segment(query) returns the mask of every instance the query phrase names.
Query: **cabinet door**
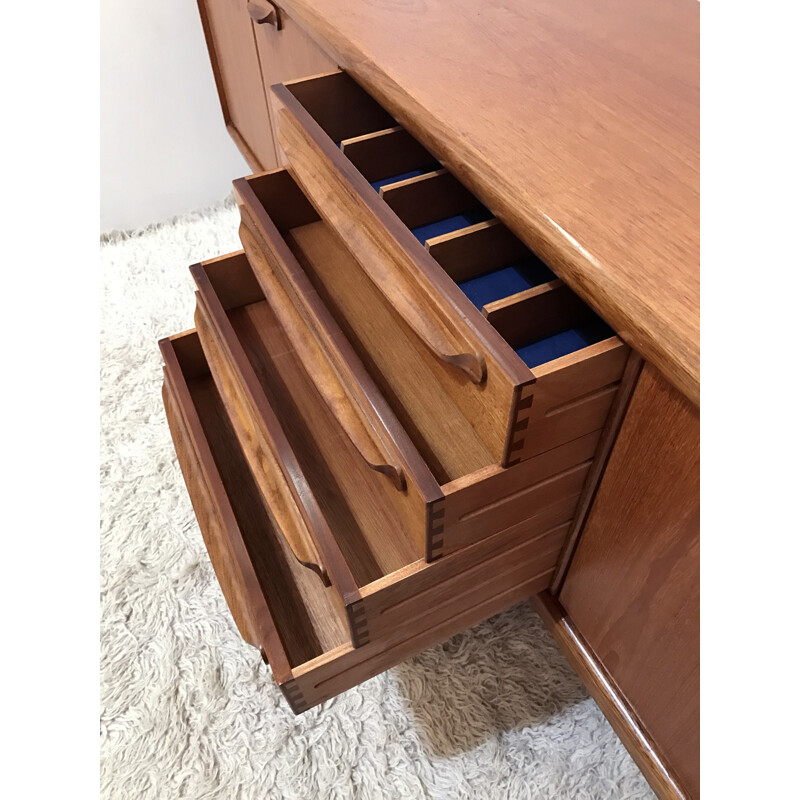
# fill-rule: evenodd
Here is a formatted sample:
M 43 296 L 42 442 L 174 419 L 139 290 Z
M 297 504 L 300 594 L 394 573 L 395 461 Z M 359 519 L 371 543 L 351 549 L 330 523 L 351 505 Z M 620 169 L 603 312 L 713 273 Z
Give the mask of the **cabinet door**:
M 268 105 L 261 74 L 253 24 L 249 13 L 247 0 L 197 0 L 224 118 L 229 132 L 252 169 L 257 171 L 272 169 L 278 165 Z
M 699 412 L 648 364 L 639 380 L 558 600 L 638 715 L 689 797 L 699 797 Z
M 286 164 L 287 160 L 279 145 L 277 136 L 278 118 L 273 109 L 274 100 L 269 86 L 332 71 L 338 67 L 336 61 L 319 47 L 296 22 L 282 12 L 282 29 L 278 31 L 274 25 L 267 23 L 254 25 L 263 82 L 270 107 L 274 138 L 278 161 L 282 164 Z

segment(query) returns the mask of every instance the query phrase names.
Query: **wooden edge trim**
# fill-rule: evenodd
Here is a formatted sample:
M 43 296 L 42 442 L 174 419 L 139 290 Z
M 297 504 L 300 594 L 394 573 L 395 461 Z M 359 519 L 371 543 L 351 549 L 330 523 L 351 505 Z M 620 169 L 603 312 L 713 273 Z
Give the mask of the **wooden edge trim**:
M 560 372 L 579 363 L 609 351 L 629 347 L 618 336 L 613 335 L 605 339 L 577 350 L 533 368 L 532 371 L 538 379 L 543 379 L 551 374 Z
M 197 5 L 214 78 L 224 122 L 229 131 L 232 126 L 231 119 L 218 59 L 212 28 L 206 7 L 208 0 L 197 0 Z
M 542 295 L 550 293 L 562 288 L 564 285 L 560 279 L 555 279 L 507 296 L 498 300 L 488 303 L 482 307 L 482 314 L 493 324 L 493 316 L 498 313 L 510 307 L 524 303 Z
M 247 600 L 247 609 L 251 624 L 260 641 L 255 644 L 268 654 L 276 679 L 286 679 L 292 672 L 273 617 L 262 591 L 217 467 L 171 341 L 178 336 L 159 340 L 159 345 L 164 361 L 165 387 L 174 403 L 178 416 L 177 423 L 183 426 L 188 445 L 194 454 L 217 516 L 228 537 L 236 569 Z M 193 330 L 177 336 L 197 334 Z
M 330 311 L 314 288 L 306 273 L 245 178 L 239 181 L 234 182 L 242 202 L 241 217 L 242 223 L 253 236 L 266 255 L 270 254 L 280 262 L 280 269 L 276 270 L 276 274 L 294 302 L 302 307 L 310 326 L 312 320 L 319 329 L 314 331 L 315 337 L 328 339 L 337 353 L 333 356 L 338 368 L 349 373 L 375 428 L 388 439 L 410 483 L 415 486 L 427 504 L 443 496 L 439 484 L 407 433 Z M 257 279 L 266 295 L 267 290 L 258 273 L 254 270 Z
M 403 250 L 424 277 L 456 312 L 456 317 L 469 323 L 472 338 L 487 352 L 513 383 L 524 383 L 528 378 L 529 371 L 513 350 L 487 322 L 420 242 L 385 203 L 379 203 L 380 198 L 367 181 L 349 161 L 285 86 L 279 84 L 271 88 L 288 113 L 333 165 L 345 181 Z
M 479 231 L 489 228 L 495 227 L 502 224 L 495 216 L 491 219 L 473 224 L 469 226 L 462 228 L 427 239 L 425 243 L 425 248 L 435 257 L 434 252 L 438 246 L 445 244 L 453 240 L 469 236 Z
M 250 168 L 255 172 L 260 172 L 264 169 L 263 165 L 247 143 L 234 123 L 228 121 L 226 128 L 229 134 Z
M 688 796 L 669 769 L 643 724 L 574 625 L 561 606 L 547 590 L 530 598 L 531 605 L 540 616 L 573 667 L 646 778 L 661 800 L 689 800 Z
M 592 504 L 607 464 L 609 457 L 625 415 L 643 365 L 643 359 L 635 351 L 631 351 L 628 359 L 615 397 L 607 416 L 605 425 L 595 453 L 594 460 L 577 505 L 572 525 L 559 558 L 550 591 L 557 596 L 560 591 L 573 556 L 584 523 Z
M 449 180 L 451 175 L 447 170 L 441 168 L 430 172 L 382 185 L 379 191 L 379 196 L 386 200 L 388 195 L 395 191 L 419 184 L 424 184 L 429 181 L 439 181 L 446 178 Z
M 356 145 L 363 142 L 392 136 L 406 131 L 400 125 L 391 127 L 361 135 L 344 139 L 340 143 L 340 149 L 346 152 L 347 148 L 352 145 Z M 290 85 L 288 83 L 284 85 Z
M 317 547 L 331 582 L 342 597 L 349 592 L 357 591 L 357 585 L 350 569 L 340 550 L 286 437 L 280 422 L 268 401 L 252 366 L 236 336 L 230 323 L 203 270 L 197 267 L 192 273 L 198 286 L 197 301 L 198 311 L 203 312 L 211 325 L 216 328 L 216 340 L 223 349 L 228 363 L 245 389 L 246 400 L 264 424 L 275 459 L 283 472 L 289 488 L 292 492 L 302 517 L 306 519 L 309 532 Z

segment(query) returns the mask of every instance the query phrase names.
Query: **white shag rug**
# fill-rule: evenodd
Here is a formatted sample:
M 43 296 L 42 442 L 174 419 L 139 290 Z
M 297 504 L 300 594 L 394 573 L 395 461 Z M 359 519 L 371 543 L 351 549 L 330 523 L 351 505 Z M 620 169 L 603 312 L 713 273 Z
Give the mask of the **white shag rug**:
M 229 799 L 234 800 L 360 798 L 366 800 L 418 798 L 505 798 L 634 799 L 654 797 L 638 769 L 531 608 L 524 603 L 295 718 L 256 651 L 239 639 L 208 559 L 175 458 L 161 403 L 161 363 L 156 340 L 192 327 L 194 288 L 187 267 L 191 263 L 238 249 L 238 214 L 230 198 L 218 206 L 133 233 L 107 235 L 102 238 L 101 385 L 101 610 L 101 788 L 105 800 Z

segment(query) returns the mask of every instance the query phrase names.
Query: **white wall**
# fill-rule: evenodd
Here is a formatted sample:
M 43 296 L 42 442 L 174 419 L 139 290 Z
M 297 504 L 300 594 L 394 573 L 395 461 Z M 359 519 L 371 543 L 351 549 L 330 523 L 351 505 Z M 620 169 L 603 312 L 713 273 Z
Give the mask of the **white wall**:
M 225 130 L 195 0 L 101 0 L 101 170 L 100 231 L 138 227 L 213 203 L 229 194 L 232 179 L 251 172 Z M 80 120 L 62 120 L 62 125 L 81 124 Z

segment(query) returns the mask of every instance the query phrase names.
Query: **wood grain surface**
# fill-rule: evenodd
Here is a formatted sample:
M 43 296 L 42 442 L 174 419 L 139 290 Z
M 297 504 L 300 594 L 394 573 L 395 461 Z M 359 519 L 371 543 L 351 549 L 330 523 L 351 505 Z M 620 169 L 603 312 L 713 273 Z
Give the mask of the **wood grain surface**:
M 687 795 L 663 760 L 658 747 L 631 706 L 610 678 L 602 663 L 598 659 L 562 608 L 549 592 L 542 592 L 531 598 L 532 606 L 542 618 L 558 644 L 612 726 L 661 800 L 689 800 Z
M 336 67 L 336 62 L 321 49 L 296 22 L 287 15 L 282 12 L 282 27 L 279 31 L 274 26 L 265 24 L 253 26 L 262 86 L 266 93 L 269 106 L 270 135 L 274 142 L 276 153 L 276 164 L 285 163 L 286 159 L 278 143 L 277 130 L 277 121 L 269 87 L 276 83 L 293 80 L 327 71 Z M 265 169 L 271 168 L 266 164 Z
M 164 400 L 168 419 L 179 462 L 214 569 L 239 630 L 247 641 L 268 651 L 276 681 L 287 680 L 292 665 L 305 662 L 348 641 L 340 603 L 335 601 L 316 576 L 300 564 L 272 524 L 204 360 L 196 332 L 191 331 L 160 342 L 165 364 Z
M 579 631 L 657 743 L 668 765 L 692 798 L 699 794 L 699 413 L 649 364 L 643 369 L 558 599 Z
M 281 424 L 272 409 L 252 403 L 241 385 L 238 371 L 232 367 L 237 358 L 224 346 L 228 343 L 220 339 L 214 329 L 214 318 L 198 293 L 195 315 L 196 328 L 213 378 L 219 388 L 231 420 L 235 437 L 239 440 L 253 469 L 255 479 L 276 526 L 283 534 L 299 562 L 319 574 L 325 582 L 330 582 L 328 559 L 324 558 L 325 547 L 320 538 L 331 538 L 315 500 L 285 438 Z
M 197 0 L 200 14 L 224 119 L 229 132 L 253 170 L 269 169 L 279 164 L 269 111 L 267 93 L 262 79 L 253 23 L 242 0 Z M 304 73 L 286 75 L 296 78 Z
M 389 402 L 438 480 L 443 483 L 499 461 L 503 443 L 492 454 L 480 435 L 491 424 L 504 435 L 511 401 L 511 390 L 507 391 L 505 409 L 495 402 L 492 421 L 478 417 L 485 392 L 476 393 L 474 416 L 462 408 L 440 379 L 440 363 L 426 348 L 418 346 L 413 334 L 402 325 L 372 283 L 363 279 L 363 271 L 324 222 L 319 222 L 293 229 L 289 241 L 318 291 L 337 317 Z M 468 394 L 470 384 L 460 380 L 456 385 L 460 396 Z M 489 377 L 490 386 L 494 376 L 493 372 Z
M 357 650 L 349 644 L 339 598 L 298 562 L 285 539 L 271 522 L 271 516 L 255 483 L 194 331 L 160 342 L 165 361 L 164 399 L 174 442 L 207 547 L 230 608 L 243 636 L 261 650 L 296 713 L 359 683 L 411 655 L 496 612 L 548 584 L 569 526 L 569 521 L 542 529 L 526 521 L 429 565 L 420 559 L 367 586 L 356 615 L 374 629 Z
M 629 343 L 655 365 L 694 404 L 699 406 L 699 4 L 693 0 L 501 0 L 491 5 L 477 1 L 429 0 L 423 4 L 403 1 L 286 0 L 282 5 L 317 41 L 447 168 L 533 249 Z
M 542 376 L 541 392 L 531 381 L 516 394 L 501 422 L 510 439 L 506 449 L 515 457 L 507 469 L 501 469 L 481 442 L 480 432 L 487 427 L 479 406 L 462 396 L 473 387 L 463 380 L 449 389 L 440 385 L 439 364 L 402 327 L 379 293 L 330 226 L 319 220 L 310 223 L 314 213 L 285 170 L 234 181 L 242 215 L 240 235 L 258 281 L 280 317 L 281 283 L 291 288 L 296 300 L 303 294 L 306 324 L 297 319 L 284 323 L 285 331 L 306 325 L 317 327 L 332 312 L 339 325 L 391 405 L 441 487 L 427 487 L 407 447 L 397 448 L 397 461 L 405 463 L 409 490 L 419 483 L 425 501 L 426 559 L 435 559 L 528 518 L 537 517 L 537 525 L 562 522 L 572 516 L 629 351 L 616 336 L 536 368 Z M 521 341 L 574 325 L 592 313 L 559 279 L 535 288 L 540 307 L 517 315 Z M 503 259 L 510 254 L 507 229 L 496 224 L 473 235 L 494 237 Z M 347 372 L 358 382 L 369 383 L 356 353 L 350 353 Z M 525 292 L 512 296 L 508 313 L 526 306 Z M 220 283 L 220 289 L 243 297 L 240 281 L 231 281 L 237 288 Z M 331 346 L 339 339 L 333 318 L 326 327 Z M 411 530 L 424 521 L 400 509 Z M 313 359 L 303 358 L 307 371 Z M 305 81 L 304 88 L 318 83 Z

